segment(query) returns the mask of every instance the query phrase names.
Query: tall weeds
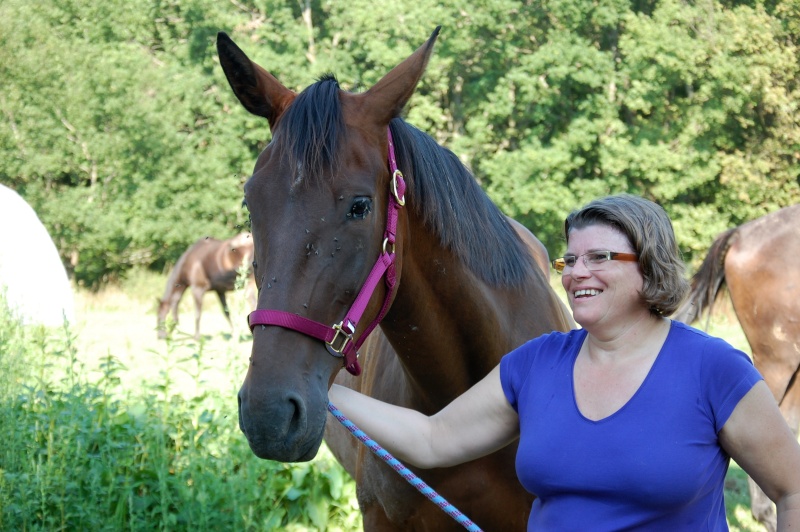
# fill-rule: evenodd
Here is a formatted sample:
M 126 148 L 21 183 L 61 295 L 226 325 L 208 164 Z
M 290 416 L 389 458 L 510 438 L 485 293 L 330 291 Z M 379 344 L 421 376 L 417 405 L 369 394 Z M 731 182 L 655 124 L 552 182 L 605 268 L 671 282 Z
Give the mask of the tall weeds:
M 0 436 L 0 530 L 353 530 L 361 527 L 353 482 L 324 447 L 315 462 L 299 464 L 284 464 L 256 459 L 238 430 L 235 401 L 216 391 L 204 391 L 188 397 L 175 392 L 172 383 L 175 367 L 161 372 L 157 380 L 124 386 L 128 369 L 110 353 L 101 361 L 99 378 L 89 382 L 77 356 L 75 339 L 68 326 L 55 330 L 21 325 L 0 301 Z M 203 362 L 202 342 L 190 361 L 192 377 L 199 380 Z M 162 355 L 165 361 L 175 360 L 176 346 L 169 342 Z

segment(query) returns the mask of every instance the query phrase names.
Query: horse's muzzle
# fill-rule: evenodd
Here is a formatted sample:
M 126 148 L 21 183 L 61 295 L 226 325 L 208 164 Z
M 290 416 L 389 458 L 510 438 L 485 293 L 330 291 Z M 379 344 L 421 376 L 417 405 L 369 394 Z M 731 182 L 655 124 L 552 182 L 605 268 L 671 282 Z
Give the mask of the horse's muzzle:
M 321 444 L 324 431 L 326 412 L 323 408 L 321 415 L 309 414 L 306 404 L 300 395 L 292 391 L 287 391 L 267 402 L 251 401 L 243 389 L 238 394 L 239 412 L 239 426 L 246 437 L 253 453 L 260 458 L 285 462 L 295 462 L 308 461 L 314 458 Z

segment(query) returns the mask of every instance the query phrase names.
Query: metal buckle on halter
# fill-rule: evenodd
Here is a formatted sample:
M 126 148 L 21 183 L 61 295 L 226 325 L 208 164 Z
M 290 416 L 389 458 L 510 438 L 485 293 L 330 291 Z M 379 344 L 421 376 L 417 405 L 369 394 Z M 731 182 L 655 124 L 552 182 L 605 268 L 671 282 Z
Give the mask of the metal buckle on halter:
M 336 332 L 330 342 L 326 342 L 330 352 L 336 353 L 340 356 L 344 356 L 343 353 L 348 344 L 352 339 L 352 335 L 354 331 L 351 324 L 348 323 L 348 327 L 351 332 L 346 331 L 343 327 L 343 322 L 331 326 Z M 339 340 L 340 333 L 342 334 L 341 344 L 338 348 L 333 344 Z
M 398 195 L 397 185 L 397 181 L 398 175 L 402 180 L 403 174 L 399 169 L 395 169 L 392 176 L 391 186 L 391 190 L 399 206 L 405 206 L 404 194 L 402 198 Z

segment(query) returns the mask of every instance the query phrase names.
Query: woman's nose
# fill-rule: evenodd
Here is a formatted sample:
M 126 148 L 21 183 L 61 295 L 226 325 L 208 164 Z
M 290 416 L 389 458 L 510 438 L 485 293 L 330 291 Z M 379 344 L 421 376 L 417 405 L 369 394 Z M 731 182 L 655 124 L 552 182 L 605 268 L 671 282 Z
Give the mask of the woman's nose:
M 575 264 L 572 268 L 570 273 L 573 277 L 582 278 L 587 277 L 591 275 L 591 271 L 588 269 L 586 261 L 584 256 L 576 258 Z

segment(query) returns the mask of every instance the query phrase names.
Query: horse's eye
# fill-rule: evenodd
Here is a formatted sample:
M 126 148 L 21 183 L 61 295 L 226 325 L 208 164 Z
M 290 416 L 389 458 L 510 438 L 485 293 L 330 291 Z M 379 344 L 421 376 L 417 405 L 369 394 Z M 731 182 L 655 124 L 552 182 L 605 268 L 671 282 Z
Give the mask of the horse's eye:
M 357 198 L 353 203 L 350 211 L 347 215 L 348 218 L 358 219 L 362 219 L 366 217 L 371 210 L 371 201 L 369 198 L 365 198 Z

